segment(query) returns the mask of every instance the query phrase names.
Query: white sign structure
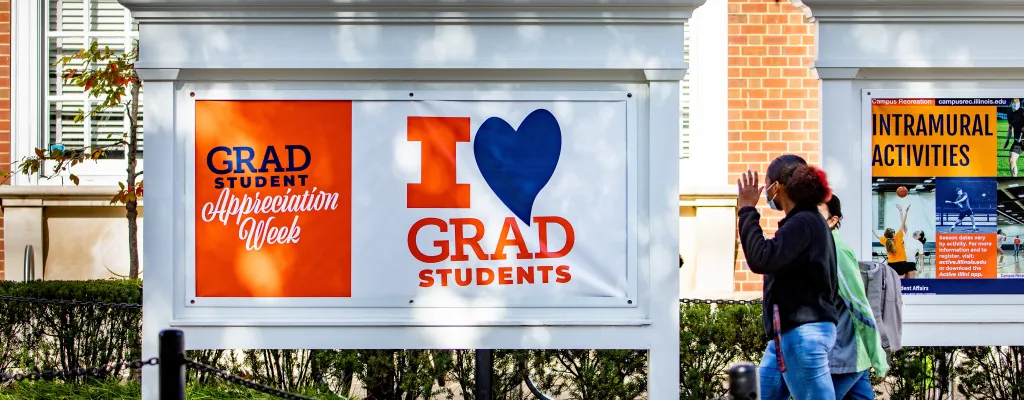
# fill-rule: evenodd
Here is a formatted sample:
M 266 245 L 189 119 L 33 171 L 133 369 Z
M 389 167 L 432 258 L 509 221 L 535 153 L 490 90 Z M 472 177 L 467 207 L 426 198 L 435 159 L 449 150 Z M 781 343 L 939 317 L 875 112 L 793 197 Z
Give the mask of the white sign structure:
M 861 222 L 842 224 L 841 234 L 862 260 L 878 259 L 872 228 L 881 235 L 880 227 L 898 228 L 899 218 L 893 203 L 912 206 L 908 219 L 921 226 L 908 231 L 930 230 L 937 233 L 928 239 L 943 249 L 931 249 L 925 261 L 935 278 L 952 278 L 964 273 L 977 284 L 957 283 L 949 279 L 904 280 L 904 346 L 1024 345 L 1024 298 L 1014 286 L 1014 266 L 999 264 L 994 252 L 1000 223 L 994 211 L 986 211 L 992 202 L 980 194 L 997 195 L 999 168 L 1008 162 L 1010 149 L 997 140 L 996 126 L 1010 107 L 978 103 L 975 99 L 1009 99 L 1022 96 L 1024 83 L 1020 78 L 1024 68 L 1015 55 L 1006 52 L 991 36 L 1024 34 L 1024 7 L 1018 2 L 1003 0 L 980 0 L 967 3 L 949 0 L 894 0 L 882 4 L 871 0 L 793 0 L 818 22 L 818 50 L 814 67 L 822 83 L 822 161 L 837 195 L 842 199 L 845 220 Z M 896 120 L 887 114 L 929 115 L 948 114 L 948 106 L 962 107 L 956 114 L 970 116 L 970 135 L 958 135 L 959 143 L 949 142 L 949 135 L 931 136 L 935 143 L 925 143 L 892 130 Z M 935 168 L 917 168 L 913 175 L 898 178 L 919 178 L 923 195 L 899 197 L 897 188 L 874 190 L 902 172 L 872 170 L 876 158 L 887 168 L 896 168 L 900 160 L 886 158 L 886 147 L 894 157 L 901 149 L 918 148 L 907 160 L 933 163 Z M 972 207 L 979 207 L 974 220 L 979 224 L 977 233 L 966 214 L 968 233 L 957 222 L 961 214 L 954 204 L 959 184 L 992 186 L 990 190 L 977 189 Z M 966 167 L 961 154 L 955 156 L 921 159 L 923 143 L 932 151 L 953 148 L 968 153 L 978 171 L 955 171 Z M 953 255 L 957 247 L 973 248 L 984 242 L 992 244 L 991 262 L 980 262 Z M 878 153 L 873 148 L 873 107 L 882 120 L 874 120 L 874 131 L 884 133 Z M 925 182 L 931 177 L 956 180 L 970 177 L 973 182 Z M 977 240 L 980 234 L 991 235 L 991 239 Z M 903 116 L 897 131 L 906 125 Z
M 648 396 L 655 400 L 678 398 L 678 177 L 679 85 L 687 66 L 680 48 L 684 22 L 701 0 L 644 0 L 424 1 L 390 0 L 362 2 L 267 0 L 255 5 L 233 0 L 120 0 L 141 24 L 139 72 L 146 84 L 147 190 L 143 354 L 155 357 L 157 333 L 168 327 L 185 331 L 187 348 L 650 349 Z M 155 370 L 144 370 L 144 398 L 155 398 Z
M 260 316 L 292 319 L 345 320 L 356 307 L 446 308 L 450 307 L 637 308 L 637 99 L 645 88 L 636 84 L 637 95 L 624 91 L 506 93 L 501 96 L 475 95 L 461 101 L 459 92 L 364 92 L 330 88 L 253 90 L 231 85 L 183 85 L 179 124 L 193 153 L 186 157 L 186 194 L 185 215 L 196 215 L 186 223 L 186 261 L 184 287 L 187 302 L 183 314 L 230 321 L 236 313 L 221 314 L 220 307 L 274 306 L 290 308 L 259 311 Z M 507 314 L 481 320 L 444 312 L 418 324 L 501 322 Z

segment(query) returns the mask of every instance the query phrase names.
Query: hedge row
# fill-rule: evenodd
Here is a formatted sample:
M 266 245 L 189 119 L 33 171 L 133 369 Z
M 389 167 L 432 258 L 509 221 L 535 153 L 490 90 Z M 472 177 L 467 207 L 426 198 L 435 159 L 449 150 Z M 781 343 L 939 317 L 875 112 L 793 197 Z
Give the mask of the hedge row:
M 474 356 L 469 350 L 210 350 L 190 352 L 191 358 L 285 390 L 333 398 L 353 394 L 370 399 L 396 399 L 461 398 L 472 399 Z M 30 368 L 45 370 L 69 370 L 140 358 L 141 348 L 141 313 L 139 309 L 58 306 L 16 302 L 0 299 L 0 372 L 10 373 Z M 494 391 L 499 399 L 533 399 L 522 378 L 528 373 L 542 390 L 558 399 L 636 399 L 645 397 L 647 352 L 628 350 L 496 350 Z M 979 399 L 1024 399 L 1024 347 L 934 347 L 930 348 L 907 348 L 895 354 L 889 376 L 876 384 L 876 391 L 893 399 L 946 399 L 956 394 Z M 704 400 L 724 396 L 727 367 L 736 361 L 759 359 L 764 346 L 760 325 L 759 305 L 680 305 L 680 399 Z M 40 281 L 28 283 L 0 282 L 0 296 L 135 304 L 141 302 L 140 281 Z M 190 370 L 190 382 L 199 385 L 217 385 L 216 378 Z M 110 379 L 131 380 L 138 377 L 124 374 Z

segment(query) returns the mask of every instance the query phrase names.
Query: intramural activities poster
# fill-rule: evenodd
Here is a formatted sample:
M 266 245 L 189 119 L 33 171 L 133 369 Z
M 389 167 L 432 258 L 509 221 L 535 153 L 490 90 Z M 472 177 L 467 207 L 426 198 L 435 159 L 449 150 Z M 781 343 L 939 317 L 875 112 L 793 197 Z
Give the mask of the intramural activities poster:
M 904 276 L 903 294 L 1024 294 L 1022 266 L 1024 259 L 1024 166 L 1020 156 L 1024 151 L 1024 111 L 1019 98 L 873 98 L 872 103 L 872 183 L 871 258 L 888 264 Z

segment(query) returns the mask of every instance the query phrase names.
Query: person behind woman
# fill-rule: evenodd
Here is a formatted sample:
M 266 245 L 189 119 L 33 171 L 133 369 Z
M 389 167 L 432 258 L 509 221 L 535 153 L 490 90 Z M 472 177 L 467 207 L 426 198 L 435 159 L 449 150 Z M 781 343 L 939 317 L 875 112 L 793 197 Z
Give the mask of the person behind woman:
M 842 219 L 841 202 L 834 194 L 831 199 L 819 205 L 819 211 L 826 221 L 832 232 L 836 250 L 838 285 L 839 296 L 846 305 L 847 312 L 840 314 L 837 326 L 837 340 L 829 355 L 829 365 L 837 399 L 866 400 L 875 398 L 870 378 L 870 369 L 874 368 L 876 375 L 880 377 L 885 375 L 888 370 L 885 352 L 882 346 L 881 337 L 877 327 L 861 276 L 859 264 L 853 250 L 841 240 L 838 231 Z
M 899 205 L 895 205 L 900 215 L 901 225 L 899 230 L 894 230 L 888 227 L 880 238 L 872 229 L 873 234 L 886 249 L 887 253 L 887 263 L 892 268 L 904 279 L 908 274 L 916 270 L 916 264 L 912 262 L 908 262 L 905 247 L 904 238 L 907 230 L 906 221 L 909 211 L 910 205 L 905 209 Z
M 762 396 L 768 400 L 778 391 L 788 391 L 794 400 L 835 400 L 835 394 L 828 363 L 828 353 L 835 343 L 837 318 L 845 309 L 845 303 L 839 299 L 835 248 L 829 228 L 818 212 L 817 206 L 830 198 L 831 192 L 824 172 L 808 165 L 804 159 L 795 155 L 783 155 L 773 160 L 767 169 L 765 186 L 759 186 L 757 173 L 746 172 L 738 182 L 739 229 L 742 246 L 750 271 L 763 275 L 762 320 L 768 343 L 759 368 Z M 766 238 L 760 225 L 760 213 L 755 208 L 763 191 L 770 209 L 784 211 L 786 216 L 778 222 L 778 228 L 773 238 Z

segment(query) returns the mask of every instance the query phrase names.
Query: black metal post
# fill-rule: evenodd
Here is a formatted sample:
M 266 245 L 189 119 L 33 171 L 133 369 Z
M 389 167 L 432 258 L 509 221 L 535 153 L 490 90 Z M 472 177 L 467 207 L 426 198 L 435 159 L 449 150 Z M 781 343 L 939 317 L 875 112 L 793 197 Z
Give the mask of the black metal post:
M 493 400 L 492 392 L 493 370 L 494 365 L 493 350 L 487 349 L 479 349 L 475 351 L 475 400 Z
M 185 351 L 184 333 L 179 330 L 164 330 L 159 333 L 159 400 L 185 400 L 185 392 L 186 372 L 184 363 Z
M 759 393 L 758 370 L 753 364 L 743 362 L 735 364 L 729 368 L 729 391 L 730 395 L 733 400 L 760 400 Z

